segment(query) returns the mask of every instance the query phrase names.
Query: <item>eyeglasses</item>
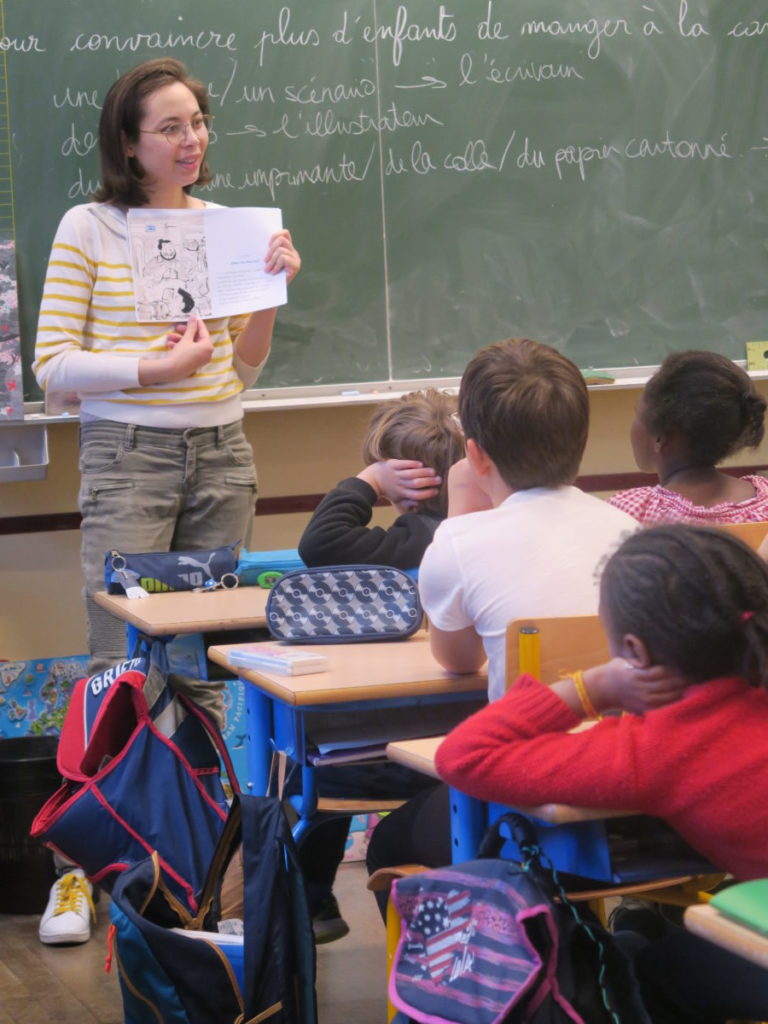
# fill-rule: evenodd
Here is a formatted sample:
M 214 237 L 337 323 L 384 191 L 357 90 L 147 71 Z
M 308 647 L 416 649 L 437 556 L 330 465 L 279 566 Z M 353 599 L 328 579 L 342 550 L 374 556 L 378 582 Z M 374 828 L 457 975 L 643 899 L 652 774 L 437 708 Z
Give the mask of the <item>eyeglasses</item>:
M 198 114 L 188 123 L 172 123 L 157 131 L 139 130 L 141 134 L 162 135 L 170 145 L 181 145 L 186 139 L 188 130 L 192 131 L 196 137 L 200 138 L 208 134 L 209 128 L 213 116 L 209 114 Z

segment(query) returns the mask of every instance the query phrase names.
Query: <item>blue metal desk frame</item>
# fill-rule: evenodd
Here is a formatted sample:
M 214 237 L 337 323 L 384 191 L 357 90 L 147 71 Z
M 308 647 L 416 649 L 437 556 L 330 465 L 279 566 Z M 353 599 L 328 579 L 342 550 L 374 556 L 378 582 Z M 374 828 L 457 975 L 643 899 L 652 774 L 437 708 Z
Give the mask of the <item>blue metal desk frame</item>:
M 283 751 L 301 766 L 302 778 L 301 795 L 291 799 L 300 817 L 294 829 L 294 837 L 298 839 L 317 823 L 318 796 L 315 769 L 307 760 L 307 719 L 315 712 L 332 717 L 334 713 L 381 710 L 443 704 L 476 705 L 478 697 L 484 697 L 487 683 L 484 674 L 453 677 L 443 671 L 432 658 L 425 638 L 413 638 L 409 641 L 359 645 L 330 645 L 321 649 L 331 658 L 345 656 L 344 646 L 361 649 L 379 667 L 387 664 L 386 651 L 409 652 L 407 645 L 418 644 L 415 664 L 427 666 L 432 680 L 417 678 L 417 671 L 405 672 L 404 677 L 384 678 L 385 670 L 371 683 L 355 683 L 356 695 L 344 697 L 344 683 L 335 686 L 334 668 L 322 674 L 326 695 L 314 701 L 311 693 L 303 693 L 300 700 L 291 700 L 291 695 L 282 696 L 251 670 L 244 670 L 239 677 L 245 687 L 247 719 L 247 788 L 258 794 L 267 793 L 273 752 Z M 209 656 L 219 664 L 226 664 L 226 645 L 209 648 Z M 386 696 L 387 691 L 399 691 L 393 696 Z M 411 655 L 400 660 L 412 662 Z M 365 696 L 366 686 L 371 696 Z
M 248 789 L 259 794 L 267 793 L 273 752 L 282 751 L 301 766 L 301 795 L 290 798 L 300 817 L 293 829 L 293 835 L 297 841 L 317 823 L 318 796 L 315 769 L 307 760 L 307 745 L 306 724 L 307 716 L 313 712 L 338 713 L 363 709 L 370 711 L 419 706 L 427 704 L 472 702 L 477 700 L 477 691 L 459 692 L 452 694 L 364 701 L 357 700 L 328 704 L 313 704 L 290 706 L 259 689 L 258 685 L 241 677 L 241 681 L 245 688 L 248 731 L 247 743 Z
M 542 849 L 558 870 L 598 880 L 616 882 L 605 834 L 606 818 L 560 823 L 551 823 L 536 817 L 528 808 L 524 812 L 529 819 Z M 482 839 L 487 829 L 498 817 L 514 808 L 484 802 L 451 788 L 450 792 L 451 820 L 451 837 L 454 863 L 476 857 Z

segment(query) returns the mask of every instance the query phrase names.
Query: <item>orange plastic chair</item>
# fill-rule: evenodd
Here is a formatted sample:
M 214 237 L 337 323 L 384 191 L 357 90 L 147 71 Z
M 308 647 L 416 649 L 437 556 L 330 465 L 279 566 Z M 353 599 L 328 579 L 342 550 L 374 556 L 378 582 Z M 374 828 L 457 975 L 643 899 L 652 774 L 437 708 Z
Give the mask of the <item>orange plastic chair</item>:
M 768 521 L 760 521 L 756 522 L 733 523 L 723 524 L 717 524 L 717 528 L 732 534 L 740 539 L 755 551 L 758 551 L 761 545 L 768 536 Z

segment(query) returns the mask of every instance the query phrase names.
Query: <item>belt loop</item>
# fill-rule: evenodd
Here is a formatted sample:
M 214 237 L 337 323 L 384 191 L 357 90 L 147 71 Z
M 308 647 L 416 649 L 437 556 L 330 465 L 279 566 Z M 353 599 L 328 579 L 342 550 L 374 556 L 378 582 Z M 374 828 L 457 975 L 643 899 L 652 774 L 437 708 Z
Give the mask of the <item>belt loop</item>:
M 225 446 L 226 442 L 225 429 L 225 425 L 218 425 L 216 429 L 216 447 L 221 448 Z
M 135 440 L 136 424 L 127 424 L 125 434 L 125 450 L 132 450 L 135 445 Z

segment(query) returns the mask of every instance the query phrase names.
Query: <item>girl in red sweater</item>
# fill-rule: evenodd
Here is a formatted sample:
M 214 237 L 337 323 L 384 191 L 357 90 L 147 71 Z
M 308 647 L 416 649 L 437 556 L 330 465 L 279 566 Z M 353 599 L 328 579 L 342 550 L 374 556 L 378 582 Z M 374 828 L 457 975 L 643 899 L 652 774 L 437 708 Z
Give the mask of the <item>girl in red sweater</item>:
M 768 567 L 738 539 L 719 530 L 671 524 L 633 534 L 608 561 L 602 575 L 600 613 L 614 659 L 549 686 L 523 675 L 502 699 L 486 707 L 455 729 L 438 749 L 437 766 L 441 777 L 453 786 L 479 798 L 515 806 L 555 802 L 640 811 L 665 818 L 690 844 L 738 880 L 768 876 L 768 758 L 764 744 L 768 731 Z M 720 1024 L 730 1018 L 768 1019 L 768 973 L 678 928 L 639 952 L 636 966 L 653 1024 Z M 610 711 L 628 712 L 603 718 L 587 731 L 570 732 L 581 720 Z

